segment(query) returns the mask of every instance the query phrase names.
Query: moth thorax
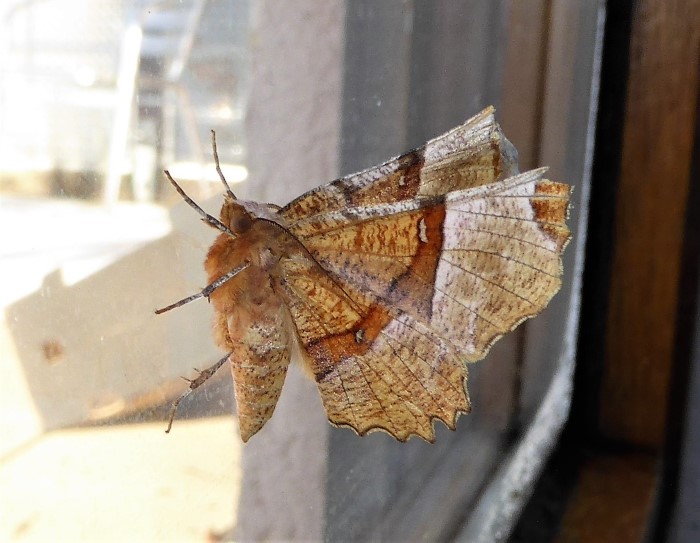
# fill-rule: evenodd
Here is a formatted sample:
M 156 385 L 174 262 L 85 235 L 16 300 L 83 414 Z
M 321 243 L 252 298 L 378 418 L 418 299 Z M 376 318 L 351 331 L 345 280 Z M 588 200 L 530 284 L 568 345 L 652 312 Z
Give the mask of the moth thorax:
M 274 269 L 277 265 L 281 256 L 277 247 L 271 246 L 273 247 L 264 247 L 259 253 L 259 258 L 260 260 L 259 265 L 264 271 L 269 272 Z

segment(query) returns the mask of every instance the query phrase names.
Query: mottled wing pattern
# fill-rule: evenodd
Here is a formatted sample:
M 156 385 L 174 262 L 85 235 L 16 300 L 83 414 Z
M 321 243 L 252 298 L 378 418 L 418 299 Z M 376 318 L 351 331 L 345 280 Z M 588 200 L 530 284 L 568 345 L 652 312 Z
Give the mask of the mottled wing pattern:
M 517 152 L 502 133 L 494 118 L 494 108 L 488 107 L 462 125 L 427 143 L 422 147 L 375 167 L 339 179 L 303 194 L 280 210 L 279 215 L 287 222 L 291 223 L 317 215 L 344 209 L 410 200 L 417 197 L 439 195 L 452 191 L 488 184 L 517 173 Z
M 495 340 L 527 318 L 540 312 L 561 286 L 561 253 L 570 235 L 565 222 L 568 206 L 569 186 L 542 179 L 542 169 L 520 174 L 500 182 L 430 198 L 331 213 L 298 223 L 290 229 L 341 288 L 371 292 L 379 302 L 409 315 L 449 341 L 469 362 L 481 359 Z
M 470 409 L 466 389 L 467 370 L 452 346 L 429 328 L 409 315 L 377 303 L 375 294 L 348 283 L 343 288 L 309 258 L 283 260 L 283 276 L 282 289 L 297 329 L 304 357 L 317 382 L 329 420 L 335 425 L 352 427 L 360 436 L 377 429 L 384 429 L 402 442 L 414 433 L 428 441 L 434 441 L 433 419 L 440 419 L 453 430 L 458 415 Z
M 327 212 L 297 222 L 288 229 L 314 257 L 285 272 L 291 313 L 320 390 L 330 421 L 352 427 L 360 434 L 382 428 L 402 441 L 414 433 L 429 441 L 433 439 L 432 420 L 438 418 L 452 428 L 457 415 L 470 408 L 465 389 L 467 375 L 463 362 L 481 360 L 495 340 L 524 320 L 540 312 L 560 287 L 561 253 L 570 236 L 566 223 L 570 187 L 541 178 L 544 168 L 475 188 L 388 204 Z

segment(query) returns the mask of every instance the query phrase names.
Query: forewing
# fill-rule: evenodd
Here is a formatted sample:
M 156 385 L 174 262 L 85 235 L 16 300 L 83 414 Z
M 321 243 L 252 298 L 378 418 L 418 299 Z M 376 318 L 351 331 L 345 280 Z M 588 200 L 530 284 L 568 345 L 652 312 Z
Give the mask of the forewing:
M 321 214 L 344 209 L 410 200 L 418 197 L 443 195 L 449 192 L 491 183 L 517 173 L 517 153 L 502 133 L 494 118 L 494 109 L 489 107 L 460 126 L 430 141 L 423 146 L 380 165 L 339 179 L 308 192 L 294 200 L 278 212 L 288 225 Z
M 413 433 L 428 441 L 434 440 L 433 419 L 440 419 L 453 430 L 457 415 L 470 409 L 466 389 L 467 370 L 451 345 L 412 317 L 378 303 L 375 296 L 351 285 L 341 288 L 309 257 L 289 259 L 282 262 L 283 274 L 281 286 L 297 330 L 304 357 L 317 383 L 329 419 L 332 424 L 351 427 L 360 435 L 376 429 L 384 430 L 403 442 Z
M 328 213 L 307 219 L 291 230 L 340 288 L 368 293 L 385 306 L 404 313 L 456 348 L 469 361 L 481 360 L 495 340 L 524 320 L 539 313 L 559 289 L 561 282 L 561 253 L 570 236 L 566 223 L 570 187 L 541 178 L 545 170 L 534 170 L 500 182 L 435 197 Z

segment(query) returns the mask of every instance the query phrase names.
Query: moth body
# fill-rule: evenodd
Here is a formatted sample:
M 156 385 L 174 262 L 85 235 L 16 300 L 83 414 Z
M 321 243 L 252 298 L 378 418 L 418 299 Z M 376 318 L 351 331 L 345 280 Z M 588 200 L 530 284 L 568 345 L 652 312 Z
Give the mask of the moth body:
M 242 440 L 246 441 L 263 426 L 272 414 L 280 394 L 289 362 L 293 336 L 288 309 L 275 284 L 279 282 L 278 264 L 281 258 L 288 258 L 298 250 L 298 244 L 284 229 L 269 219 L 275 213 L 255 204 L 248 210 L 244 203 L 227 198 L 221 210 L 220 219 L 236 237 L 224 232 L 219 235 L 210 249 L 205 262 L 205 269 L 211 283 L 244 261 L 250 263 L 248 267 L 211 293 L 210 300 L 214 309 L 214 337 L 219 347 L 231 353 L 229 360 L 233 376 Z M 265 216 L 261 219 L 256 213 L 261 213 Z

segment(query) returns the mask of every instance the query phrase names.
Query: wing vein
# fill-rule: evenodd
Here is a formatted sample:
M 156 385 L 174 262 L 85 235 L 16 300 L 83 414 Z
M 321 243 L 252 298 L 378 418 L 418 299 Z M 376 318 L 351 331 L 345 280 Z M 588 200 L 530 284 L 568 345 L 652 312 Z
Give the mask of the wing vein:
M 432 373 L 437 373 L 449 384 L 452 389 L 459 393 L 461 391 L 454 386 L 452 382 L 437 368 L 421 356 L 416 355 L 416 357 L 423 362 L 430 368 Z M 406 323 L 401 323 L 405 326 L 423 337 L 427 337 L 433 344 L 438 345 L 433 338 L 411 326 Z M 412 351 L 410 347 L 396 338 L 387 335 L 386 336 L 402 347 L 406 348 L 408 351 Z M 409 369 L 409 370 L 415 377 L 415 374 Z M 429 393 L 421 383 L 424 389 Z M 400 358 L 404 364 L 403 359 Z
M 298 293 L 294 289 L 294 296 L 304 305 L 311 317 L 315 319 L 326 334 L 328 336 L 336 335 L 329 331 L 323 320 L 313 308 L 312 304 L 306 303 L 305 300 L 308 300 L 308 296 L 301 297 Z M 340 382 L 344 394 L 352 415 L 355 425 L 357 425 L 358 418 L 351 401 L 342 376 L 341 372 L 337 371 L 336 373 Z M 305 345 L 301 345 L 307 353 Z
M 550 273 L 537 267 L 522 261 L 493 251 L 489 251 L 478 249 L 460 249 L 456 248 L 451 252 L 458 252 L 475 253 L 486 254 L 512 262 L 523 266 L 539 272 L 550 277 L 554 278 L 558 278 L 558 276 Z
M 501 237 L 509 240 L 513 240 L 554 254 L 559 255 L 560 251 L 536 243 L 532 241 L 521 238 L 508 235 L 490 230 L 475 228 L 453 227 L 443 225 L 443 230 L 455 230 L 489 234 Z
M 496 218 L 512 220 L 520 222 L 527 222 L 537 224 L 537 225 L 554 226 L 560 227 L 565 226 L 561 223 L 557 222 L 551 222 L 534 219 L 529 219 L 522 217 L 515 217 L 506 215 L 502 215 L 494 213 L 479 212 L 475 211 L 464 210 L 456 208 L 450 208 L 450 211 L 453 211 L 465 214 L 492 217 Z
M 441 258 L 441 261 L 490 284 L 526 302 L 532 306 L 536 307 L 536 304 L 529 299 L 519 294 L 496 282 L 486 278 L 487 277 L 482 276 L 475 272 L 465 268 L 452 261 Z

